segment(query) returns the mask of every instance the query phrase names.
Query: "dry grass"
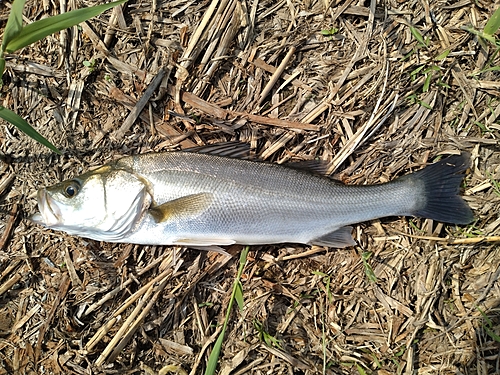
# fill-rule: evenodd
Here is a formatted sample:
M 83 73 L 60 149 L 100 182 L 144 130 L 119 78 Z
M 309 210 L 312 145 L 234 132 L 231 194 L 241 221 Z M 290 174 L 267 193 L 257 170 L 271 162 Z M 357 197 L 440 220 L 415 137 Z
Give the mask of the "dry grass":
M 311 248 L 293 245 L 252 247 L 243 280 L 246 309 L 234 312 L 222 352 L 219 374 L 500 374 L 500 270 L 499 225 L 500 180 L 498 72 L 492 68 L 500 63 L 495 48 L 463 29 L 469 25 L 480 31 L 497 6 L 488 1 L 433 2 L 426 0 L 370 2 L 307 0 L 273 1 L 257 0 L 165 1 L 139 2 L 131 0 L 123 7 L 37 44 L 10 58 L 2 92 L 3 104 L 23 115 L 66 154 L 58 158 L 3 123 L 0 129 L 0 195 L 0 374 L 201 374 L 223 318 L 238 263 L 239 245 L 227 249 L 234 258 L 181 248 L 122 245 L 95 242 L 47 231 L 24 219 L 35 210 L 34 191 L 122 155 L 188 147 L 230 140 L 246 141 L 262 159 L 279 163 L 317 158 L 327 161 L 330 173 L 349 184 L 382 183 L 431 161 L 436 155 L 470 151 L 474 162 L 466 179 L 466 197 L 478 220 L 471 226 L 459 228 L 408 218 L 389 218 L 356 226 L 357 247 L 342 250 Z M 61 12 L 54 2 L 27 2 L 26 22 Z M 410 27 L 415 27 L 428 42 L 420 43 Z M 10 7 L 1 4 L 3 25 Z M 62 8 L 73 9 L 75 2 L 60 2 Z M 80 0 L 78 6 L 92 5 L 92 1 Z

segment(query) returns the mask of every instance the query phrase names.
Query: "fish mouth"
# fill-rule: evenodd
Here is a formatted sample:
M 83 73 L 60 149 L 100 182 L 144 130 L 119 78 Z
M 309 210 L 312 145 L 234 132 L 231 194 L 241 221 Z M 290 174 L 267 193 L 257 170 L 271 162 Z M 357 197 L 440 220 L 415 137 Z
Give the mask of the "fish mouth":
M 30 219 L 35 222 L 41 224 L 45 226 L 55 226 L 61 222 L 61 212 L 57 206 L 54 201 L 50 196 L 45 189 L 40 189 L 37 194 L 38 207 L 40 212 L 33 214 Z

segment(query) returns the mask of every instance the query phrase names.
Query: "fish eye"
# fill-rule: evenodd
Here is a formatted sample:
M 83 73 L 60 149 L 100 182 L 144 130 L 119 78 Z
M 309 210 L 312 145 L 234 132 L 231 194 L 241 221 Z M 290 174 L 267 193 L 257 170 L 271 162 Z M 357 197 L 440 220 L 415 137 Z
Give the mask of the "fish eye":
M 79 182 L 75 180 L 71 180 L 64 186 L 63 193 L 67 198 L 71 198 L 77 195 L 80 189 L 80 184 Z

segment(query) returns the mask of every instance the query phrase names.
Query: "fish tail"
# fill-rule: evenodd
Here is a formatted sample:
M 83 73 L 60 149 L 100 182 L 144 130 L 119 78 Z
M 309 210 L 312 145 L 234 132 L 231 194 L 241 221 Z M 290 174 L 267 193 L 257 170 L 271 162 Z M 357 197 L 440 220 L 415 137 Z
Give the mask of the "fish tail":
M 468 224 L 474 220 L 473 212 L 459 194 L 460 190 L 460 186 L 464 176 L 463 172 L 470 166 L 470 159 L 468 154 L 464 153 L 458 155 L 454 155 L 444 159 L 408 176 L 409 179 L 418 180 L 419 185 L 423 187 L 421 203 L 415 209 L 412 215 L 420 217 L 427 218 L 442 222 L 458 224 Z

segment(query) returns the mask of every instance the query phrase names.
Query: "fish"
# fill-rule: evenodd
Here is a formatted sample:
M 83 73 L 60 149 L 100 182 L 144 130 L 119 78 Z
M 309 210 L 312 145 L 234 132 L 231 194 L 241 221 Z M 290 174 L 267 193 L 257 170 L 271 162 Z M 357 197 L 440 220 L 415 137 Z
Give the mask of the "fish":
M 460 195 L 460 186 L 470 162 L 468 154 L 464 153 L 447 157 L 420 170 L 381 184 L 369 185 L 345 185 L 328 177 L 293 166 L 275 164 L 232 156 L 225 146 L 212 147 L 207 150 L 159 152 L 127 156 L 73 178 L 39 190 L 37 194 L 38 212 L 31 216 L 31 220 L 47 228 L 99 241 L 148 245 L 176 245 L 200 248 L 237 244 L 254 245 L 293 243 L 340 248 L 356 245 L 352 235 L 352 225 L 384 217 L 399 216 L 414 216 L 451 224 L 466 225 L 474 220 L 473 212 Z

